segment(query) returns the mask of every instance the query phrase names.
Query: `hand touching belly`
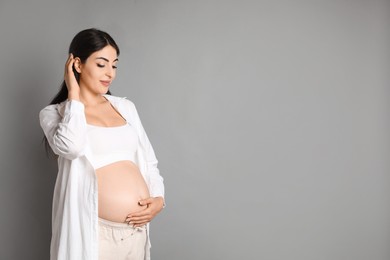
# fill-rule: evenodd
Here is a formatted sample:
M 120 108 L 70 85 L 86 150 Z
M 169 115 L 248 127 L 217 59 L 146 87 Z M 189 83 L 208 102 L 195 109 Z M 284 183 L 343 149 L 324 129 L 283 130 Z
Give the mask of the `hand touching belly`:
M 116 222 L 124 222 L 128 214 L 144 209 L 147 206 L 139 206 L 138 201 L 149 197 L 149 191 L 145 182 L 137 166 L 130 161 L 120 161 L 105 166 L 98 169 L 96 171 L 98 182 L 98 201 L 99 217 Z

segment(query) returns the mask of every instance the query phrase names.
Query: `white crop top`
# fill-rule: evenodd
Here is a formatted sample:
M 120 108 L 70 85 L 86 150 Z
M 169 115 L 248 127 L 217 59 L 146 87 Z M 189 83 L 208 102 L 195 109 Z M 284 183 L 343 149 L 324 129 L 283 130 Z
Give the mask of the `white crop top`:
M 111 127 L 107 127 L 91 125 L 87 125 L 87 133 L 90 143 L 92 154 L 91 162 L 94 168 L 97 169 L 106 165 L 119 161 L 125 160 L 129 160 L 135 163 L 135 158 L 137 147 L 138 141 L 138 137 L 136 132 L 134 128 L 127 123 L 122 126 Z

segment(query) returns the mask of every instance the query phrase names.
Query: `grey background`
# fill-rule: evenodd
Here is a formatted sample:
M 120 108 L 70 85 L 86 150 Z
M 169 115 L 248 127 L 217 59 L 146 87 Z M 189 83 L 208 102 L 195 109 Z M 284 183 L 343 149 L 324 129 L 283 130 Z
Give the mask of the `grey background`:
M 127 97 L 134 101 L 158 157 L 161 173 L 165 177 L 167 206 L 152 224 L 152 259 L 209 259 L 374 260 L 390 259 L 390 191 L 389 187 L 390 151 L 389 69 L 390 65 L 390 2 L 377 0 L 283 1 L 86 1 L 55 1 L 49 0 L 21 1 L 1 0 L 0 5 L 0 119 L 0 158 L 1 172 L 0 259 L 49 259 L 51 200 L 56 174 L 56 162 L 46 159 L 41 143 L 42 133 L 38 121 L 38 113 L 56 93 L 62 78 L 67 49 L 73 36 L 82 29 L 96 27 L 108 31 L 116 40 L 122 50 L 117 78 L 112 87 L 113 94 Z

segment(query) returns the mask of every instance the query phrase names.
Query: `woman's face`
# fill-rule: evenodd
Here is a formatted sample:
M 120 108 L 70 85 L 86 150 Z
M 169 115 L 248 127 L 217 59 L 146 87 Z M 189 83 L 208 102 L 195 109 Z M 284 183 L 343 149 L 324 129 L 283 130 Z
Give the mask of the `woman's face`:
M 111 45 L 108 45 L 102 49 L 91 54 L 84 63 L 79 62 L 78 64 L 75 64 L 77 70 L 80 74 L 80 79 L 79 83 L 80 87 L 83 91 L 87 91 L 96 94 L 105 94 L 108 90 L 111 83 L 114 79 L 116 75 L 116 68 L 118 59 L 116 51 Z

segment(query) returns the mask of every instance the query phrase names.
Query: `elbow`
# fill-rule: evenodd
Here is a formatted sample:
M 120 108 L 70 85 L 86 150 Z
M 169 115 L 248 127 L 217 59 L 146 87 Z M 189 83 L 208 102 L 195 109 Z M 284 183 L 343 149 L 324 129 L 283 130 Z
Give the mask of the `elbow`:
M 72 142 L 64 142 L 60 140 L 54 140 L 54 144 L 56 148 L 56 152 L 58 155 L 70 160 L 73 160 L 84 155 L 85 151 L 84 146 L 84 142 L 78 142 L 80 143 Z
M 82 149 L 72 149 L 74 150 L 69 150 L 67 154 L 64 157 L 70 160 L 73 160 L 84 155 L 84 150 Z

